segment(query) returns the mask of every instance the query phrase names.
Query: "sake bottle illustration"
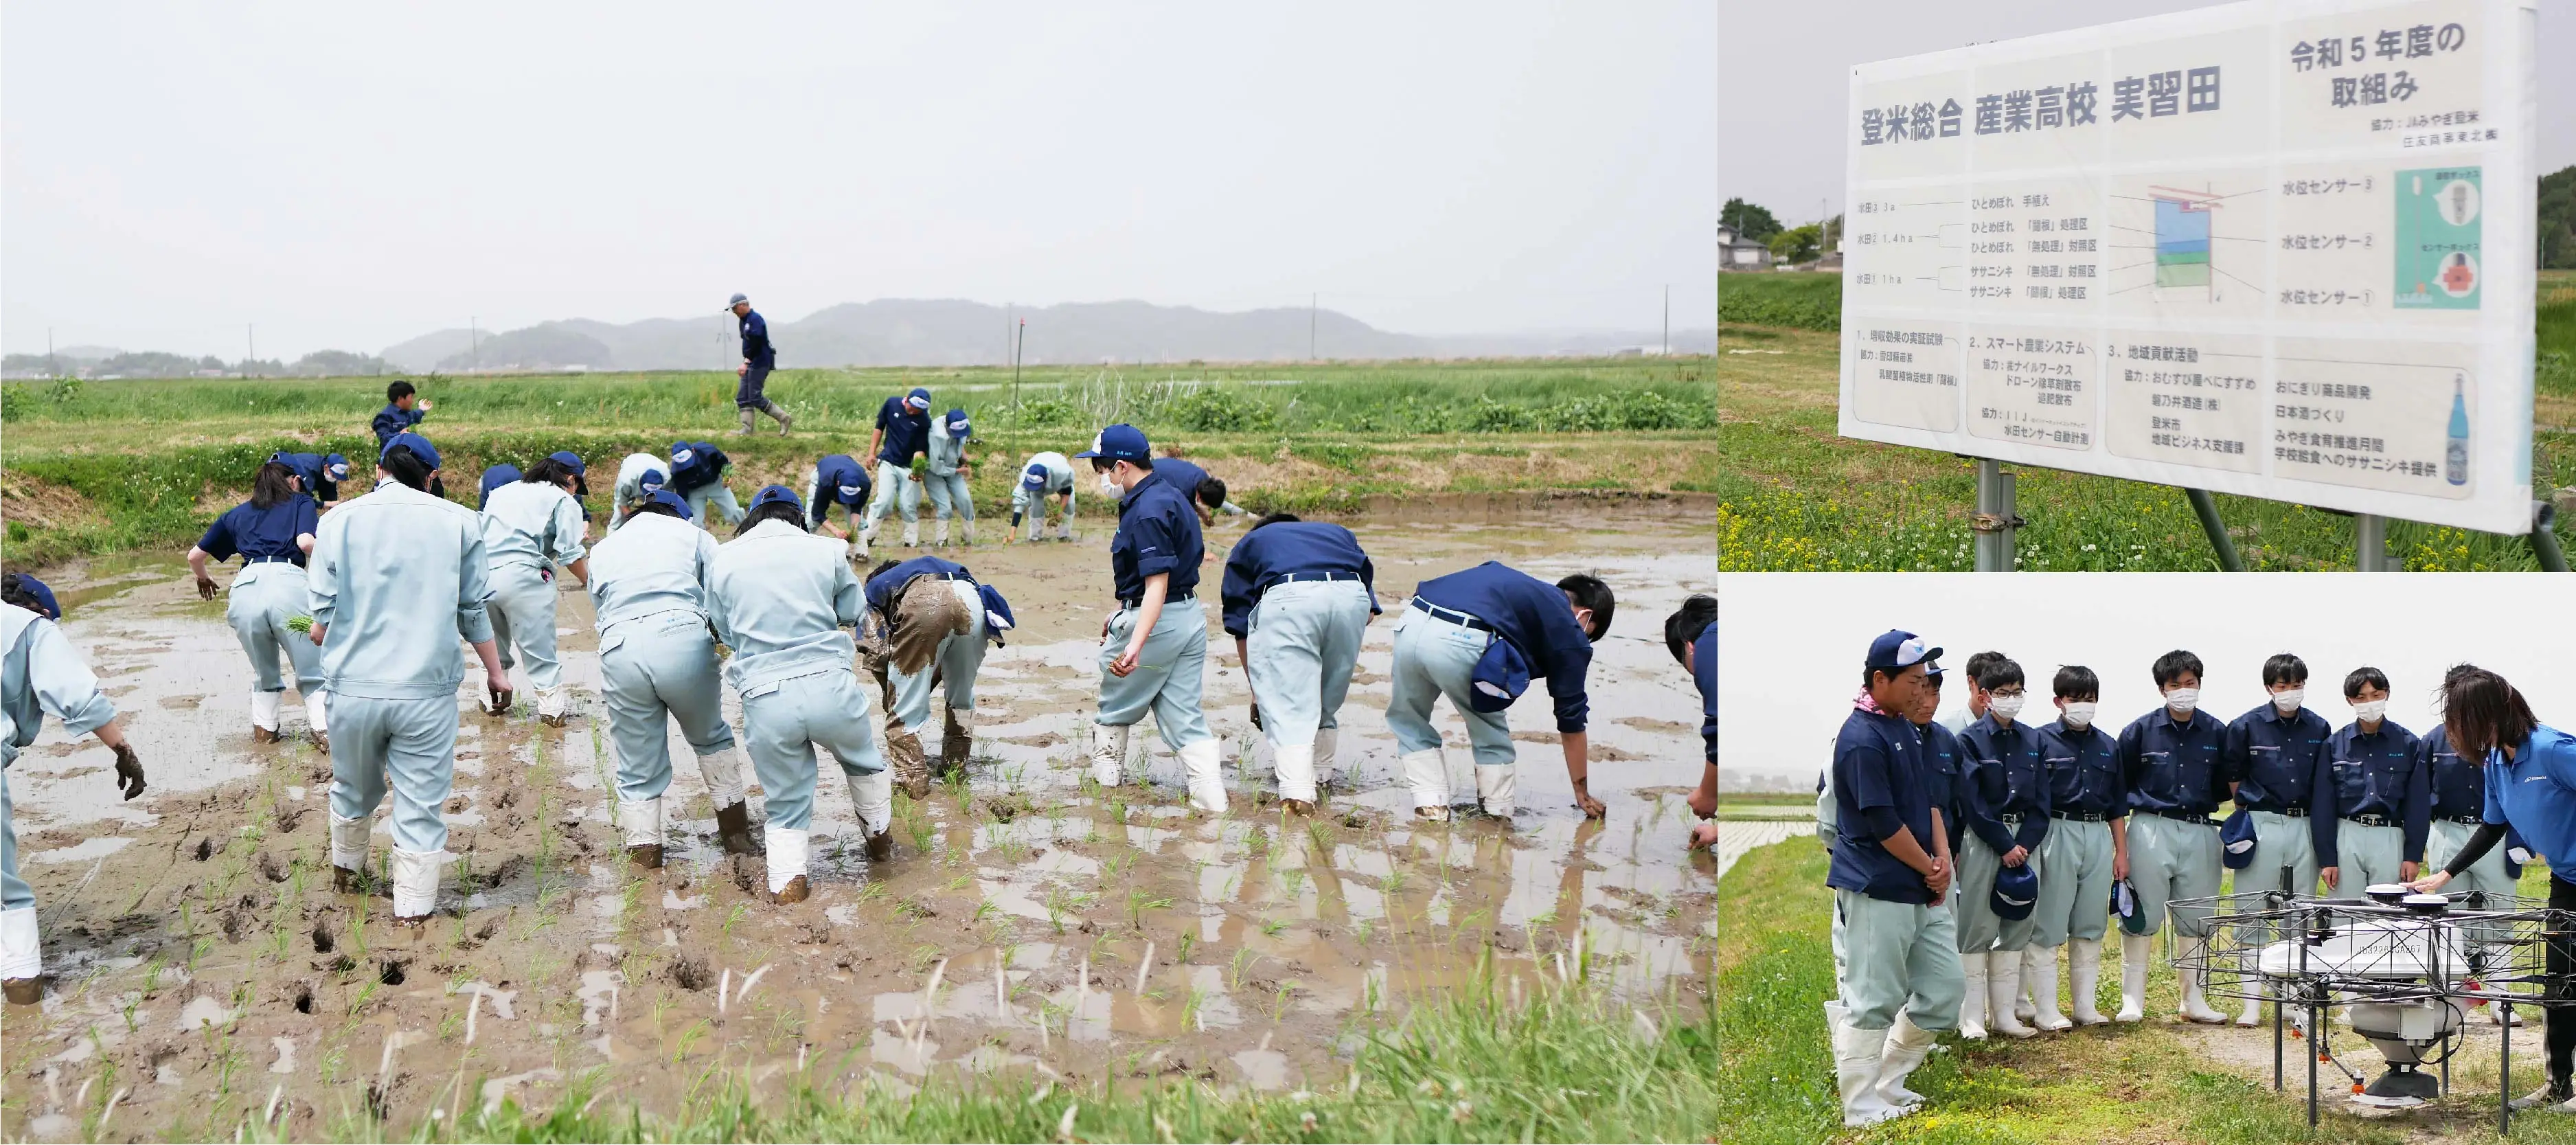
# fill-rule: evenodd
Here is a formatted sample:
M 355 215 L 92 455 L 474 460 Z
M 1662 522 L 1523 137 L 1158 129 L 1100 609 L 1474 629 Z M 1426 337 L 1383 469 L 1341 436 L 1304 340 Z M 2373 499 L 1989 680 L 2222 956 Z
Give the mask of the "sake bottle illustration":
M 2465 375 L 2455 375 L 2455 392 L 2448 423 L 2446 458 L 2446 479 L 2452 486 L 2464 486 L 2468 481 L 2468 452 L 2469 422 L 2465 404 Z

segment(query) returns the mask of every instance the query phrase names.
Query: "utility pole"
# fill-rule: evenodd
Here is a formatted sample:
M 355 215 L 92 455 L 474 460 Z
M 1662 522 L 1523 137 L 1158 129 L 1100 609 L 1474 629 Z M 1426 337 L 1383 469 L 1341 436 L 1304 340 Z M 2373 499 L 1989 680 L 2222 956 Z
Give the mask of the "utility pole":
M 1670 287 L 1667 283 L 1664 288 L 1663 313 L 1662 357 L 1670 358 Z
M 1316 340 L 1317 318 L 1319 302 L 1319 294 L 1310 293 L 1310 334 L 1309 361 L 1316 361 Z
M 58 361 L 55 356 L 54 335 L 53 327 L 47 327 L 48 347 L 47 360 L 49 374 L 59 377 L 60 373 Z
M 1025 341 L 1025 320 L 1017 320 L 1016 341 L 1011 354 L 1014 371 L 1012 397 L 1015 410 L 1020 406 L 1020 367 Z
M 252 372 L 255 368 L 256 361 L 255 340 L 255 324 L 246 324 L 247 356 L 245 360 L 243 373 L 245 377 L 254 376 Z

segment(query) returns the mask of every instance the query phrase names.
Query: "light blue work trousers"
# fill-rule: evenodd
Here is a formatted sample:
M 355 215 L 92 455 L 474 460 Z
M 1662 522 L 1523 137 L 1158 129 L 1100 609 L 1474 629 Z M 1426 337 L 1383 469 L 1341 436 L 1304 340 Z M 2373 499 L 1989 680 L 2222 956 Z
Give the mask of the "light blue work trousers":
M 868 701 L 851 668 L 831 666 L 817 672 L 756 685 L 743 694 L 744 740 L 763 791 L 768 826 L 801 831 L 810 829 L 818 776 L 816 746 L 830 751 L 846 776 L 880 773 L 886 766 L 868 719 Z
M 938 518 L 947 519 L 953 516 L 966 521 L 974 521 L 975 514 L 967 477 L 963 474 L 928 474 L 922 481 Z
M 603 691 L 617 758 L 616 781 L 621 802 L 639 803 L 663 796 L 674 772 L 668 749 L 668 720 L 677 718 L 683 736 L 701 758 L 732 750 L 736 739 L 722 711 L 719 667 L 713 634 L 702 616 L 689 611 L 672 611 L 627 619 L 610 625 L 600 636 Z
M 691 519 L 712 531 L 720 518 L 723 525 L 729 527 L 738 525 L 746 513 L 726 483 L 719 480 L 684 492 L 682 496 L 690 509 Z M 715 515 L 710 517 L 711 508 Z
M 549 692 L 561 684 L 561 664 L 557 650 L 556 613 L 556 588 L 536 565 L 512 564 L 491 569 L 487 578 L 491 593 L 486 602 L 486 612 L 492 624 L 494 641 L 504 672 L 524 660 L 526 679 L 532 688 Z
M 1359 581 L 1298 581 L 1276 584 L 1265 591 L 1250 615 L 1246 640 L 1247 675 L 1262 717 L 1264 735 L 1272 745 L 1304 746 L 1312 744 L 1319 729 L 1338 727 L 1337 712 L 1344 701 L 1370 617 L 1369 592 Z
M 890 668 L 889 677 L 894 698 L 889 724 L 918 732 L 928 726 L 935 677 L 948 709 L 960 713 L 974 710 L 974 685 L 988 646 L 983 602 L 976 584 L 964 580 L 917 585 L 916 591 L 952 591 L 963 603 L 973 623 L 965 633 L 952 633 L 941 640 L 931 661 L 918 673 L 906 674 Z
M 1965 993 L 1964 969 L 1958 952 L 1955 916 L 1945 904 L 1918 905 L 1877 899 L 1853 890 L 1836 889 L 1834 895 L 1844 952 L 1837 987 L 1850 1027 L 1873 1030 L 1891 1028 L 1900 1010 L 1920 1029 L 1936 1032 L 1955 1029 Z
M 13 801 L 8 780 L 8 767 L 0 762 L 0 910 L 13 910 L 35 906 L 35 899 L 31 887 L 20 876 L 14 824 Z M 15 753 L 14 749 L 9 749 L 11 762 Z
M 287 620 L 308 613 L 311 601 L 305 568 L 286 562 L 263 562 L 247 565 L 235 576 L 227 592 L 226 620 L 234 631 L 256 675 L 255 690 L 280 693 L 285 687 L 279 656 L 282 650 L 292 665 L 299 693 L 308 697 L 322 691 L 322 653 L 307 634 L 289 630 Z
M 879 460 L 876 465 L 873 494 L 867 512 L 867 524 L 871 529 L 884 519 L 890 511 L 899 508 L 902 518 L 908 522 L 917 522 L 922 494 L 922 484 L 912 479 L 910 468 Z
M 2107 822 L 2054 819 L 2038 853 L 2043 875 L 2033 915 L 2035 922 L 2033 943 L 2047 949 L 2064 945 L 2071 938 L 2100 942 L 2108 931 L 2109 898 L 2114 884 L 2113 863 L 2115 850 Z
M 1402 754 L 1439 749 L 1443 740 L 1430 720 L 1433 703 L 1444 695 L 1465 724 L 1473 750 L 1473 762 L 1479 766 L 1507 766 L 1517 759 L 1503 712 L 1477 712 L 1471 704 L 1473 670 L 1494 635 L 1434 617 L 1407 604 L 1397 622 L 1393 642 L 1392 676 L 1386 720 Z
M 452 788 L 459 707 L 454 694 L 408 699 L 381 699 L 334 693 L 328 698 L 333 779 L 331 813 L 344 819 L 367 819 L 390 793 L 393 802 L 392 831 L 395 848 L 417 852 L 442 852 L 449 834 L 441 812 Z
M 1168 600 L 1142 648 L 1135 669 L 1123 678 L 1113 675 L 1107 669 L 1125 651 L 1137 618 L 1136 610 L 1123 608 L 1112 617 L 1098 657 L 1101 673 L 1100 705 L 1095 722 L 1104 726 L 1125 727 L 1140 723 L 1150 708 L 1165 744 L 1175 750 L 1213 737 L 1204 715 L 1202 689 L 1206 654 L 1207 630 L 1205 614 L 1194 600 Z

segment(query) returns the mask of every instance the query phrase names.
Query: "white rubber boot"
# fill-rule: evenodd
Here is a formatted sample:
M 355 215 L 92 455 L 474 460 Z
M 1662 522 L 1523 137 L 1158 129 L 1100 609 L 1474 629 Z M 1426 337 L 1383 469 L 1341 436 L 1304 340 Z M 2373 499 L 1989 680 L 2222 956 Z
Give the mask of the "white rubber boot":
M 1902 1115 L 1904 1111 L 1888 1104 L 1879 1094 L 1878 1081 L 1890 1031 L 1860 1029 L 1844 1025 L 1836 1028 L 1833 1040 L 1838 1088 L 1845 1127 L 1857 1128 L 1874 1124 Z
M 742 762 L 735 747 L 727 747 L 713 753 L 697 756 L 698 766 L 703 780 L 708 788 L 711 803 L 719 809 L 743 803 L 747 797 L 747 790 L 742 771 Z
M 1191 804 L 1198 809 L 1213 814 L 1222 814 L 1227 808 L 1227 795 L 1222 772 L 1222 743 L 1211 738 L 1184 745 L 1178 751 L 1185 768 Z
M 398 847 L 392 850 L 393 909 L 397 919 L 423 919 L 433 912 L 437 899 L 440 864 L 446 856 L 444 852 L 426 852 L 406 850 Z
M 2058 1008 L 2058 966 L 2055 948 L 2032 945 L 2020 952 L 2024 991 L 2034 1002 L 2035 1016 L 2031 1024 L 2034 1029 L 2044 1032 L 2058 1032 L 2072 1028 L 2073 1023 Z
M 41 946 L 36 907 L 30 906 L 0 912 L 0 979 L 34 979 L 42 972 Z
M 344 819 L 334 814 L 330 814 L 330 859 L 333 867 L 353 872 L 363 872 L 367 869 L 372 828 L 372 817 Z
M 2122 974 L 2122 1005 L 2114 1017 L 2118 1022 L 2137 1022 L 2143 1019 L 2143 1004 L 2149 960 L 2151 956 L 2152 936 L 2131 934 L 2123 930 L 2121 934 Z
M 317 736 L 327 736 L 327 692 L 318 690 L 304 699 L 304 707 L 309 729 Z
M 1508 819 L 1515 813 L 1516 764 L 1499 765 L 1476 765 L 1474 771 L 1480 808 L 1487 815 Z
M 1988 955 L 1988 1029 L 1994 1034 L 2018 1039 L 2033 1037 L 2037 1031 L 2022 1022 L 2014 1011 L 2014 1005 L 2020 994 L 2021 955 L 2014 951 L 1994 951 Z
M 2239 1027 L 2250 1028 L 2259 1025 L 2264 999 L 2270 995 L 2268 983 L 2257 974 L 2253 956 L 2250 952 L 2245 961 L 2245 982 L 2251 988 L 2235 1023 Z
M 1961 1005 L 1958 1030 L 1963 1039 L 1981 1041 L 1988 1037 L 1984 1016 L 1988 990 L 1988 971 L 1989 953 L 1965 953 L 1960 956 L 1964 974 L 1965 988 Z
M 2077 1024 L 2087 1026 L 2106 1024 L 2110 1020 L 2098 1012 L 2097 1003 L 2102 946 L 2101 940 L 2073 939 L 2069 947 L 2069 968 L 2072 1018 Z
M 1428 821 L 1448 821 L 1451 816 L 1448 781 L 1445 759 L 1439 748 L 1403 754 L 1399 759 L 1407 781 L 1413 791 L 1416 817 Z
M 1297 801 L 1310 805 L 1316 801 L 1318 787 L 1315 762 L 1315 748 L 1311 745 L 1274 745 L 1275 772 L 1281 800 Z
M 662 843 L 662 820 L 663 800 L 658 797 L 639 801 L 618 800 L 616 804 L 616 819 L 625 847 L 658 846 Z
M 950 519 L 941 518 L 937 520 L 933 544 L 937 547 L 947 547 L 950 541 L 951 523 Z
M 2205 997 L 2206 969 L 2198 966 L 2200 956 L 2207 939 L 2178 935 L 2176 937 L 2178 946 L 2177 959 L 2182 998 L 2179 1011 L 2188 1021 L 2203 1024 L 2227 1024 L 2228 1017 L 2210 1006 Z
M 1061 542 L 1072 542 L 1074 538 L 1070 530 L 1070 517 L 1059 524 L 1056 535 L 1056 539 Z
M 552 688 L 534 688 L 537 704 L 537 713 L 541 720 L 560 726 L 569 716 L 569 688 L 559 685 Z
M 2025 1024 L 2036 1028 L 2035 1019 L 2037 1011 L 2029 989 L 2028 981 L 2025 977 L 2021 982 L 2021 987 L 2012 1007 L 2014 1015 Z
M 1912 1112 L 1924 1102 L 1923 1096 L 1905 1087 L 1903 1083 L 1909 1074 L 1922 1063 L 1937 1041 L 1937 1035 L 1916 1025 L 1905 1014 L 1900 1013 L 1885 1040 L 1875 1089 L 1880 1100 L 1901 1114 Z
M 1093 738 L 1090 763 L 1090 775 L 1095 782 L 1105 787 L 1115 787 L 1121 782 L 1123 767 L 1129 745 L 1130 727 L 1095 724 L 1093 726 Z
M 975 527 L 975 522 L 971 519 L 962 522 L 961 527 L 963 543 L 968 547 L 974 546 L 976 542 Z
M 1316 734 L 1311 750 L 1311 756 L 1314 778 L 1318 786 L 1332 785 L 1338 777 L 1337 750 L 1338 728 L 1321 728 Z
M 251 719 L 254 726 L 274 735 L 280 731 L 280 718 L 282 703 L 282 692 L 274 692 L 254 690 L 251 697 Z
M 890 829 L 893 811 L 893 779 L 891 769 L 882 769 L 877 772 L 846 776 L 854 811 L 865 833 L 872 838 Z
M 904 528 L 902 544 L 908 548 L 919 548 L 919 525 L 917 521 L 906 521 Z
M 767 885 L 770 892 L 776 895 L 786 890 L 791 882 L 805 875 L 808 862 L 809 831 L 766 825 L 764 837 L 767 863 Z

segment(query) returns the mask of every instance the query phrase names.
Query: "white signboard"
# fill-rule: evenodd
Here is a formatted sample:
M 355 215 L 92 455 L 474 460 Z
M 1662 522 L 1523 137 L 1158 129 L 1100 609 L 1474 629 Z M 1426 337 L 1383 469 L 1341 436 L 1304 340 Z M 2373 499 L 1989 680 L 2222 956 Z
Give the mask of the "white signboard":
M 2531 525 L 2535 248 L 2535 7 L 2532 0 L 2259 0 L 1866 65 L 1853 70 L 1849 113 L 1840 434 L 2020 463 L 2508 533 Z

